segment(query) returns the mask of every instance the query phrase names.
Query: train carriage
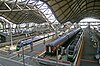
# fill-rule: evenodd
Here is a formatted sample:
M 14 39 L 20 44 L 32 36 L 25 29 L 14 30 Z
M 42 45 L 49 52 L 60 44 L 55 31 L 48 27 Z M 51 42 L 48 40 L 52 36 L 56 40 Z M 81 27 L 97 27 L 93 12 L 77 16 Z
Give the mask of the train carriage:
M 66 49 L 67 60 L 73 62 L 75 59 L 77 55 L 77 54 L 80 44 L 82 37 L 82 31 L 78 33 L 75 38 Z
M 79 28 L 77 29 L 72 31 L 68 33 L 67 33 L 64 35 L 55 40 L 51 42 L 46 45 L 46 54 L 52 54 L 50 55 L 56 54 L 56 50 L 58 47 L 61 51 L 62 47 L 61 47 L 67 40 L 68 42 L 68 38 L 69 39 L 75 35 L 75 34 L 79 32 L 81 28 Z

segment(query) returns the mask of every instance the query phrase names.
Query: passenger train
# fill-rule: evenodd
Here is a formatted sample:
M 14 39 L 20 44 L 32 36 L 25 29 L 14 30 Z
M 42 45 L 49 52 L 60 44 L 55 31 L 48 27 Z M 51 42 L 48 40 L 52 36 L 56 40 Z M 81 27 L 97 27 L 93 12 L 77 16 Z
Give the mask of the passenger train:
M 82 29 L 80 28 L 77 29 L 65 34 L 57 39 L 51 42 L 46 45 L 46 54 L 51 54 L 52 55 L 56 54 L 56 50 L 58 49 L 58 51 L 61 51 L 61 46 L 67 41 L 71 38 Z
M 32 43 L 43 39 L 51 36 L 55 35 L 55 33 L 51 33 L 48 35 L 47 33 L 44 37 L 43 35 L 34 37 L 34 38 L 22 40 L 17 43 L 16 51 L 17 49 L 17 51 L 23 46 L 30 45 L 28 44 L 32 45 Z
M 74 61 L 77 55 L 80 45 L 80 43 L 82 39 L 82 34 L 83 32 L 82 31 L 78 33 L 74 39 L 69 45 L 66 49 L 67 60 L 70 61 Z

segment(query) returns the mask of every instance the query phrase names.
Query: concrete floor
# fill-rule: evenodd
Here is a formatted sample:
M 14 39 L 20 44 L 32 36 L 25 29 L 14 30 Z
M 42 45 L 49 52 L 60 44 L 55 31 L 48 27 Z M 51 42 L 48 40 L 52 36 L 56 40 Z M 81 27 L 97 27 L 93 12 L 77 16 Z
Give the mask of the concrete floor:
M 90 37 L 88 31 L 90 30 L 86 29 L 85 30 L 85 36 L 84 40 L 85 38 L 84 43 L 83 54 L 81 59 L 81 63 L 80 66 L 100 66 L 100 64 L 97 63 L 99 62 L 95 59 L 96 51 L 96 47 L 93 47 L 93 45 L 91 41 L 90 42 Z

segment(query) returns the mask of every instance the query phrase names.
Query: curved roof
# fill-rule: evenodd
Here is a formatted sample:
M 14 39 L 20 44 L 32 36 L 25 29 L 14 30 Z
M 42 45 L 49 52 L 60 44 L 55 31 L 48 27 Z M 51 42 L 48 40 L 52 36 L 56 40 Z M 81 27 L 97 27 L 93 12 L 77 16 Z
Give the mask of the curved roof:
M 42 7 L 40 6 L 44 6 L 43 5 L 44 3 L 46 4 L 48 5 L 52 12 L 55 16 L 57 20 L 61 23 L 64 23 L 68 21 L 73 22 L 71 23 L 77 22 L 77 23 L 82 19 L 88 17 L 98 18 L 99 20 L 100 16 L 100 0 L 24 0 L 22 0 L 26 2 L 16 2 L 19 0 L 14 0 L 14 1 L 15 2 L 11 2 L 9 1 L 13 1 L 13 0 L 8 0 L 5 2 L 2 0 L 0 2 L 0 16 L 2 16 L 9 20 L 10 21 L 17 24 L 20 23 L 31 22 L 38 23 L 42 23 L 46 22 L 46 20 L 43 16 L 39 11 L 41 10 L 38 9 Z M 39 7 L 39 8 L 34 7 L 35 5 L 36 7 L 36 3 L 41 2 L 39 1 L 42 1 L 43 3 L 43 4 L 40 5 L 38 3 L 37 6 L 39 5 Z M 48 8 L 44 8 L 44 11 L 45 13 L 48 9 Z M 27 3 L 31 2 L 31 4 L 35 3 L 34 5 L 31 5 Z M 49 17 L 47 18 L 49 19 L 51 17 L 53 17 L 51 16 Z M 43 9 L 41 9 L 42 11 Z
M 46 22 L 46 21 L 43 17 L 39 12 L 39 10 L 38 10 L 32 5 L 30 5 L 26 3 L 19 3 L 13 2 L 7 1 L 9 2 L 0 1 L 0 16 L 1 16 L 9 20 L 9 21 L 14 23 L 17 24 L 29 22 L 39 23 L 37 24 L 42 23 Z
M 60 23 L 64 23 L 68 21 L 69 21 L 73 22 L 71 23 L 78 22 L 82 19 L 88 17 L 100 18 L 100 0 L 40 0 L 46 3 L 50 8 L 54 14 L 56 18 Z

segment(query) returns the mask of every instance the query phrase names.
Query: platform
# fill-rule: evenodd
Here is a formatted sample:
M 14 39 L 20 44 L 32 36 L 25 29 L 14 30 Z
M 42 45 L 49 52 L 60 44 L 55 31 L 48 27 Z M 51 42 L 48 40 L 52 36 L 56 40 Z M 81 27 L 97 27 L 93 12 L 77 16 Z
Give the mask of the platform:
M 82 55 L 80 66 L 99 66 L 100 64 L 97 63 L 99 62 L 95 59 L 96 51 L 97 47 L 93 47 L 93 42 L 92 44 L 88 31 L 89 33 L 89 29 L 85 29 L 84 31 L 85 35 L 84 40 L 84 46 L 83 50 Z

